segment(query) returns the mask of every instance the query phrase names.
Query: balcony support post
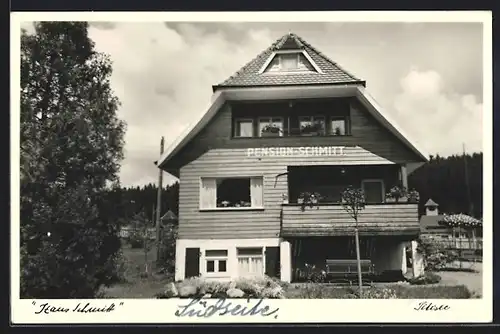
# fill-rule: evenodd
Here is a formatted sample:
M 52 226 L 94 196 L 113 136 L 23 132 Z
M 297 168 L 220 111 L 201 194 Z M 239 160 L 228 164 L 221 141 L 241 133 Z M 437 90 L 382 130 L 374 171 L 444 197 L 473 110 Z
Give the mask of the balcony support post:
M 406 164 L 402 164 L 401 166 L 400 175 L 400 179 L 402 187 L 408 189 L 408 182 L 407 169 Z
M 280 273 L 280 277 L 281 281 L 290 283 L 291 281 L 292 266 L 291 263 L 291 242 L 287 241 L 284 240 L 280 242 L 280 266 L 281 264 Z

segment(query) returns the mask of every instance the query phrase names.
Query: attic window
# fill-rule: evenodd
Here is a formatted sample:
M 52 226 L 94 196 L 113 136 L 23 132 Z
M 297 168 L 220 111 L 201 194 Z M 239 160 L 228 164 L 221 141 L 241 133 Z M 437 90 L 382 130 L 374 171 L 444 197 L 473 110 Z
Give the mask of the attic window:
M 308 57 L 306 53 L 302 51 L 297 51 L 295 52 L 288 52 L 276 53 L 271 56 L 272 58 L 264 67 L 262 73 L 267 73 L 271 74 L 296 72 L 301 73 L 305 73 L 318 72 L 317 67 L 312 63 L 312 59 Z
M 300 55 L 298 54 L 283 54 L 279 56 L 280 66 L 282 70 L 298 70 L 299 68 L 299 59 Z

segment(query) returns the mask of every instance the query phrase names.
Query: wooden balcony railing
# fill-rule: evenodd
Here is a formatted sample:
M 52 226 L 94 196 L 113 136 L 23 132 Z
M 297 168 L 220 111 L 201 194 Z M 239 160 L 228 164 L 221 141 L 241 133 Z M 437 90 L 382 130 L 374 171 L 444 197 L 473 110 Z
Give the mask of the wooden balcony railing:
M 316 206 L 302 208 L 301 204 L 283 204 L 282 210 L 281 235 L 284 237 L 319 236 L 352 235 L 354 233 L 355 221 L 347 211 L 339 204 L 319 204 Z M 358 220 L 358 227 L 360 235 L 395 235 L 416 236 L 420 233 L 420 228 L 418 218 L 418 205 L 413 203 L 385 203 L 383 204 L 374 204 L 366 205 L 364 209 L 359 213 Z

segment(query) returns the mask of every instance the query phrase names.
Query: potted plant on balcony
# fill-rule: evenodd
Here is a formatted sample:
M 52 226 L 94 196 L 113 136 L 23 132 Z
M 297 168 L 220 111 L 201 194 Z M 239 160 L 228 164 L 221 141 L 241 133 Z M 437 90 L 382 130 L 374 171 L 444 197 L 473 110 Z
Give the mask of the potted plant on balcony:
M 342 131 L 340 127 L 335 127 L 333 130 L 333 135 L 338 136 L 343 135 Z
M 280 136 L 280 134 L 281 130 L 279 126 L 274 124 L 269 124 L 265 126 L 264 126 L 262 130 L 261 131 L 262 136 L 265 137 L 276 137 Z
M 397 203 L 406 201 L 407 191 L 405 187 L 397 186 L 393 186 L 387 194 L 386 193 L 387 202 L 392 203 L 390 202 L 395 202 Z
M 418 203 L 419 201 L 419 192 L 414 189 L 413 189 L 409 191 L 407 197 L 408 195 L 408 202 L 413 203 Z
M 318 204 L 319 200 L 320 200 L 321 196 L 318 192 L 301 192 L 298 198 L 298 203 L 301 204 L 301 209 L 303 212 L 308 205 L 311 208 Z M 317 206 L 317 209 L 319 209 L 319 206 Z
M 320 122 L 313 122 L 315 123 L 310 123 L 302 126 L 300 130 L 301 135 L 306 136 L 317 136 L 321 134 L 323 129 L 323 124 Z

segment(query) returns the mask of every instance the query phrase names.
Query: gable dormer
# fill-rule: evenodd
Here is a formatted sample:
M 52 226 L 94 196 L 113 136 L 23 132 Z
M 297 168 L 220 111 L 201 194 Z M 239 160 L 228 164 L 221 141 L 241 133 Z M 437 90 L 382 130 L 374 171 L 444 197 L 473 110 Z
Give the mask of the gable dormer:
M 232 88 L 283 86 L 335 85 L 342 85 L 365 86 L 365 82 L 344 69 L 338 64 L 327 57 L 294 33 L 290 33 L 283 36 L 226 80 L 218 85 L 213 86 L 214 92 L 221 90 Z
M 321 71 L 310 57 L 305 51 L 292 50 L 290 51 L 282 51 L 274 52 L 269 58 L 268 62 L 265 63 L 260 72 L 262 74 L 281 74 L 320 73 Z
M 284 36 L 282 40 L 275 46 L 273 51 L 259 71 L 260 74 L 269 74 L 267 75 L 282 74 L 286 75 L 289 74 L 314 73 L 322 73 L 322 71 L 307 52 L 302 42 L 294 34 L 289 34 L 288 36 Z

